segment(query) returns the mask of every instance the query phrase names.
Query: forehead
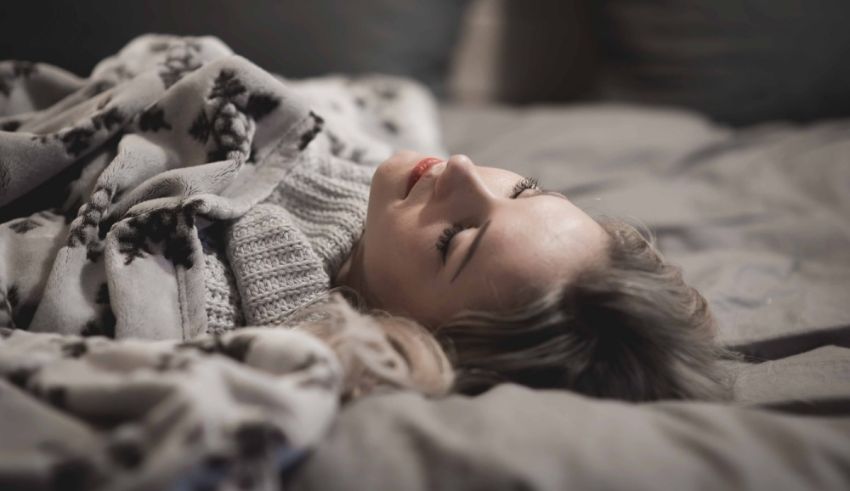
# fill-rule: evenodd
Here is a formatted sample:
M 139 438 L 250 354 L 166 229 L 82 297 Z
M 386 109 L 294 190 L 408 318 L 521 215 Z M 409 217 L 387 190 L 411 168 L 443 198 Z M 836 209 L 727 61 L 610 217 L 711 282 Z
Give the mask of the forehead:
M 527 297 L 563 282 L 568 282 L 588 266 L 601 257 L 607 236 L 600 226 L 580 209 L 564 198 L 552 195 L 543 195 L 518 199 L 495 211 L 491 217 L 491 223 L 475 257 L 469 265 L 469 278 L 478 278 L 486 288 L 479 288 L 473 296 L 478 298 L 472 301 L 482 307 L 505 307 L 512 303 L 528 301 Z

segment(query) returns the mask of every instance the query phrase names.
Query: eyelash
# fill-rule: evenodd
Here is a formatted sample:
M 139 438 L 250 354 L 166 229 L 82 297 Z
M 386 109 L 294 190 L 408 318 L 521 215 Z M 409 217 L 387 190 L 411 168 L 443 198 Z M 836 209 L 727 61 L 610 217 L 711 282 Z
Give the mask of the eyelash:
M 455 235 L 462 231 L 473 227 L 457 224 L 453 224 L 452 226 L 445 228 L 439 237 L 436 244 L 436 248 L 440 255 L 443 263 L 445 263 L 451 242 Z M 530 189 L 539 189 L 538 183 L 537 179 L 529 177 L 524 177 L 514 186 L 510 194 L 510 199 L 515 199 L 524 191 Z
M 538 180 L 532 177 L 523 177 L 514 187 L 509 198 L 513 199 L 517 198 L 523 191 L 530 189 L 539 189 Z
M 457 224 L 455 224 L 443 230 L 436 243 L 436 248 L 440 254 L 443 264 L 446 260 L 449 247 L 452 240 L 456 234 L 470 227 Z

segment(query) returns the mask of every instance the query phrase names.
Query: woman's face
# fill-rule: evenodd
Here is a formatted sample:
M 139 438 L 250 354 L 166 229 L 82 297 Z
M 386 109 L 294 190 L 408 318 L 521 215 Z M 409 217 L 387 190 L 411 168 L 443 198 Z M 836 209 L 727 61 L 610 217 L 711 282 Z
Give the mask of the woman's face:
M 372 182 L 365 230 L 356 255 L 358 278 L 355 288 L 365 294 L 371 306 L 410 317 L 429 327 L 437 327 L 462 310 L 500 310 L 515 307 L 530 300 L 546 289 L 571 280 L 583 270 L 604 259 L 607 235 L 597 223 L 563 196 L 528 187 L 528 179 L 507 170 L 476 165 L 465 155 L 454 155 L 446 161 L 403 150 L 378 166 Z M 420 171 L 427 169 L 418 179 L 410 177 Z

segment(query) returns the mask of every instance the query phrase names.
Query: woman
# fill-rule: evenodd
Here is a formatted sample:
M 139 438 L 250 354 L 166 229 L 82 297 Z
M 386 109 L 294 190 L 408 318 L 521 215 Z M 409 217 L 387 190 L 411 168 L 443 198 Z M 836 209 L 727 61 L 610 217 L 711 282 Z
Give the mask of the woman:
M 466 155 L 455 155 L 446 160 L 401 151 L 379 166 L 372 181 L 365 231 L 335 280 L 360 292 L 369 306 L 412 318 L 435 333 L 449 352 L 458 371 L 458 388 L 475 391 L 505 380 L 537 387 L 566 388 L 598 396 L 640 400 L 667 398 L 714 398 L 723 396 L 723 383 L 713 365 L 718 352 L 712 343 L 714 325 L 703 296 L 683 282 L 679 270 L 665 262 L 652 245 L 635 228 L 616 220 L 595 221 L 561 194 L 541 190 L 534 181 L 503 169 L 476 166 Z
M 0 133 L 4 150 L 0 204 L 18 199 L 42 209 L 57 205 L 45 180 L 64 167 L 81 169 L 68 188 L 63 210 L 76 218 L 68 225 L 50 210 L 4 224 L 1 319 L 11 327 L 58 333 L 158 339 L 190 339 L 247 325 L 290 325 L 334 287 L 346 287 L 360 296 L 366 309 L 389 313 L 378 321 L 410 368 L 410 384 L 430 394 L 445 391 L 451 378 L 427 331 L 438 337 L 457 370 L 457 389 L 475 392 L 503 380 L 634 400 L 719 396 L 721 384 L 715 371 L 712 322 L 704 301 L 634 228 L 615 220 L 594 220 L 559 194 L 541 191 L 534 181 L 501 169 L 478 166 L 462 154 L 441 160 L 433 100 L 419 85 L 386 77 L 281 82 L 212 39 L 149 36 L 137 39 L 115 57 L 98 64 L 89 81 L 69 82 L 65 98 L 0 121 L 11 133 Z M 29 101 L 46 100 L 33 92 L 58 78 L 44 68 L 18 69 L 9 92 L 30 91 Z M 328 340 L 335 330 L 327 320 L 308 328 Z M 391 150 L 413 146 L 429 153 Z M 67 186 L 68 178 L 61 173 L 53 180 Z

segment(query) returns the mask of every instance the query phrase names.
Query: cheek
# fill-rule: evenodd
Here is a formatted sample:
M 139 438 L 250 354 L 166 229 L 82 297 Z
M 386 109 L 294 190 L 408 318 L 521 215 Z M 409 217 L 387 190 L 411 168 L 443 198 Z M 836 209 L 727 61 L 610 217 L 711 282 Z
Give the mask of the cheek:
M 405 220 L 403 216 L 394 216 L 390 214 L 384 216 L 382 221 L 367 225 L 367 233 L 364 254 L 364 267 L 369 289 L 384 303 L 383 308 L 399 311 L 409 309 L 412 296 L 421 297 L 428 289 L 433 279 L 433 272 L 428 270 L 429 260 L 428 253 L 433 253 L 433 240 L 428 242 L 426 231 L 416 226 L 412 220 Z
M 405 265 L 401 251 L 403 247 L 404 231 L 390 213 L 372 217 L 372 221 L 367 221 L 365 239 L 364 262 L 365 272 L 370 281 L 372 288 L 381 287 L 388 283 L 394 282 L 394 278 L 405 273 L 402 269 Z

